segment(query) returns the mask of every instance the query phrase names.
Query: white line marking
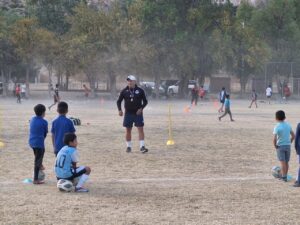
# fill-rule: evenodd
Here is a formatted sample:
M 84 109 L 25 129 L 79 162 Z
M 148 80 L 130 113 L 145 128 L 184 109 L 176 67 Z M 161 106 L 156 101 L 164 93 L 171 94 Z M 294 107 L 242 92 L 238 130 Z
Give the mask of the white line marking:
M 196 182 L 215 181 L 239 181 L 258 180 L 269 180 L 274 179 L 274 178 L 270 176 L 266 176 L 264 177 L 229 177 L 209 178 L 189 177 L 168 178 L 167 177 L 163 178 L 142 178 L 122 179 L 114 179 L 111 181 L 116 182 L 127 183 L 146 182 L 153 182 L 151 183 L 160 182 L 176 182 L 187 181 Z M 104 180 L 108 182 L 110 181 L 108 180 Z
M 266 180 L 270 180 L 275 179 L 271 176 L 266 176 L 262 177 L 220 177 L 210 178 L 188 177 L 183 177 L 173 178 L 169 177 L 153 178 L 134 178 L 124 179 L 126 178 L 118 179 L 99 179 L 100 184 L 101 183 L 139 183 L 143 182 L 148 183 L 154 183 L 175 182 L 210 182 L 235 181 L 247 181 L 256 180 L 261 181 Z M 23 184 L 22 181 L 18 182 L 8 180 L 6 181 L 1 181 L 0 184 L 2 185 Z M 46 183 L 50 184 L 52 183 L 56 183 L 56 181 L 52 180 L 46 180 Z M 29 184 L 25 184 L 23 185 L 27 185 Z

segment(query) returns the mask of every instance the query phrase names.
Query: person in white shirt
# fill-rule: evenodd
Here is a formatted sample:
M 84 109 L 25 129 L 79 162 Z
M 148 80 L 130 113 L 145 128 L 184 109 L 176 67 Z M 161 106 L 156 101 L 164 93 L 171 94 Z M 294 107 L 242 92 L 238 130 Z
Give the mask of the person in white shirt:
M 25 99 L 26 97 L 26 84 L 24 83 L 22 84 L 21 85 L 21 98 Z
M 270 102 L 272 94 L 272 90 L 271 85 L 269 85 L 266 90 L 266 96 L 269 102 L 270 105 Z

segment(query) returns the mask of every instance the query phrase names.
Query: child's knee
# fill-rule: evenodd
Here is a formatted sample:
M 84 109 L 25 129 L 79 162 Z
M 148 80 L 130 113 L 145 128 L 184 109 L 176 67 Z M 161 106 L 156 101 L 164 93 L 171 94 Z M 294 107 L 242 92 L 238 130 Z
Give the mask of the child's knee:
M 86 172 L 86 173 L 88 176 L 91 172 L 91 168 L 87 166 L 86 168 L 85 166 Z

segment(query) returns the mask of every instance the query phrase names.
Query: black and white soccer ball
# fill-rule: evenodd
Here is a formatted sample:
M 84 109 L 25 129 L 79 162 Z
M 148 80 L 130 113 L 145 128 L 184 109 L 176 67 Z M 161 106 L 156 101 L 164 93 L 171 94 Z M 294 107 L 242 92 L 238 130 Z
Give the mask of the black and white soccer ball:
M 279 166 L 273 166 L 271 171 L 273 176 L 276 178 L 280 178 L 281 176 L 281 167 Z
M 74 126 L 80 126 L 81 124 L 81 120 L 79 118 L 75 118 L 71 117 L 69 119 L 73 122 Z
M 61 191 L 66 192 L 71 192 L 74 188 L 73 183 L 71 181 L 63 179 L 59 179 L 61 180 L 58 180 L 57 184 L 57 188 Z

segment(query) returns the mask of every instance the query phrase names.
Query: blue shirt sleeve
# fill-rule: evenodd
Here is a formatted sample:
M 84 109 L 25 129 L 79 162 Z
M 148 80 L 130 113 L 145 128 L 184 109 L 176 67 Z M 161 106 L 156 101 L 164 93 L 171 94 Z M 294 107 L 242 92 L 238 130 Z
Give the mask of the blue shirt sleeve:
M 55 124 L 53 120 L 52 122 L 51 133 L 54 134 L 55 132 Z
M 46 138 L 48 131 L 48 122 L 45 120 L 44 119 L 45 124 L 44 137 Z

